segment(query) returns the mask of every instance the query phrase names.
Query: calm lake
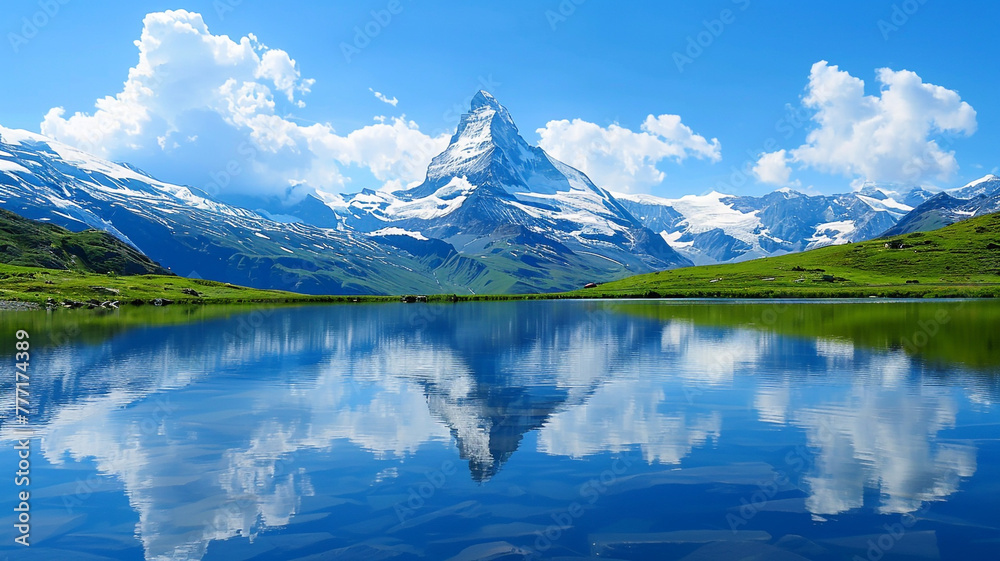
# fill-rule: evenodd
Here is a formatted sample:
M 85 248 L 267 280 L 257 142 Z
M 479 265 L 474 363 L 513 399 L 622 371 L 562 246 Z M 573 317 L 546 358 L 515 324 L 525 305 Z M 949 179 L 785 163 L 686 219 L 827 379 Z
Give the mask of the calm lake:
M 585 301 L 307 306 L 269 309 L 137 309 L 100 316 L 82 311 L 0 313 L 4 413 L 0 459 L 0 557 L 22 560 L 433 560 L 608 559 L 631 560 L 867 560 L 999 559 L 1000 544 L 1000 301 L 879 302 Z M 13 423 L 14 337 L 19 328 L 31 333 L 30 547 L 15 544 L 17 433 Z

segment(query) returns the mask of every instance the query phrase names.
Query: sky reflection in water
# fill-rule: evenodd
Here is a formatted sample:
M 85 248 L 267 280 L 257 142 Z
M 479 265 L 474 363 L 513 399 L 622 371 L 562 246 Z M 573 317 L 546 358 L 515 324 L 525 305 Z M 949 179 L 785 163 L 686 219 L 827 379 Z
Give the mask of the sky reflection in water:
M 947 340 L 949 346 L 965 344 L 976 359 L 964 363 L 898 342 L 938 316 L 986 333 L 994 316 L 971 315 L 957 304 L 855 304 L 819 305 L 526 302 L 493 304 L 341 306 L 277 309 L 188 324 L 126 330 L 97 343 L 78 343 L 34 352 L 32 392 L 37 402 L 32 547 L 12 550 L 18 559 L 519 559 L 523 558 L 732 559 L 755 553 L 774 559 L 849 559 L 870 554 L 872 544 L 888 558 L 945 559 L 993 552 L 998 543 L 998 368 L 981 349 L 993 336 Z M 883 334 L 856 335 L 838 319 L 846 316 Z

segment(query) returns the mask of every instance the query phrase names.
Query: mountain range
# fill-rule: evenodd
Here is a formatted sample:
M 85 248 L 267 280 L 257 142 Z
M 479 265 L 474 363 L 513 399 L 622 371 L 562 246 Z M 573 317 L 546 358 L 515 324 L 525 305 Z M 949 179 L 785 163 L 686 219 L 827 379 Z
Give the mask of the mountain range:
M 973 217 L 993 213 L 1000 212 L 1000 178 L 994 175 L 988 175 L 961 188 L 937 194 L 916 208 L 885 233 L 886 237 L 921 231 L 933 230 Z
M 658 231 L 674 247 L 698 265 L 743 260 L 806 250 L 827 245 L 859 241 L 877 236 L 911 211 L 912 207 L 898 199 L 903 198 L 897 193 L 869 186 L 861 191 L 831 196 L 803 194 L 789 189 L 778 190 L 760 197 L 727 195 L 713 191 L 706 195 L 666 199 L 645 195 L 617 195 L 623 204 L 646 224 Z M 920 190 L 907 196 L 909 200 L 932 196 Z
M 583 173 L 524 141 L 507 109 L 486 91 L 478 92 L 445 150 L 432 159 L 423 182 L 394 192 L 367 190 L 349 195 L 321 191 L 277 212 L 255 211 L 222 202 L 197 189 L 161 181 L 132 166 L 109 162 L 40 135 L 0 127 L 0 206 L 32 219 L 47 221 L 76 231 L 92 228 L 104 230 L 179 274 L 252 286 L 328 294 L 459 293 L 521 293 L 566 290 L 636 274 L 684 266 L 742 260 L 873 238 L 894 228 L 926 229 L 979 213 L 996 211 L 1000 181 L 994 175 L 947 193 L 935 194 L 919 188 L 904 191 L 873 184 L 839 196 L 808 195 L 784 188 L 760 197 L 711 193 L 674 199 L 617 193 L 596 185 Z

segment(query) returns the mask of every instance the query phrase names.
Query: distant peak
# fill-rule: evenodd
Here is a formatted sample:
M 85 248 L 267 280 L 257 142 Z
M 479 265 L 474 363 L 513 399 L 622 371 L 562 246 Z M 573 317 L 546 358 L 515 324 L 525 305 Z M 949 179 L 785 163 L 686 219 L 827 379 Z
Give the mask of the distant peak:
M 966 188 L 975 186 L 980 184 L 986 182 L 994 181 L 1000 178 L 993 174 L 989 174 L 981 178 L 973 181 L 969 183 L 965 186 Z
M 709 198 L 719 199 L 723 198 L 732 197 L 732 195 L 718 191 L 714 189 L 708 193 L 702 196 Z
M 991 173 L 968 183 L 962 187 L 950 189 L 947 189 L 948 192 L 955 193 L 958 198 L 971 198 L 983 194 L 989 194 L 997 192 L 995 185 L 1000 179 L 996 175 Z

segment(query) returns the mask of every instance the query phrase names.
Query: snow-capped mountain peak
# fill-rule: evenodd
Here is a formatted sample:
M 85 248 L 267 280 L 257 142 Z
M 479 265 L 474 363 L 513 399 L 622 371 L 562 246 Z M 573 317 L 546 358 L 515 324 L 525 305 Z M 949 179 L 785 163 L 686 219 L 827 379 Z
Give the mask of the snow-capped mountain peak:
M 474 113 L 486 110 L 493 111 L 500 119 L 516 128 L 510 115 L 506 108 L 500 104 L 498 100 L 488 92 L 484 90 L 479 90 L 476 95 L 472 98 L 471 105 L 471 111 Z
M 552 259 L 590 261 L 596 258 L 594 270 L 610 269 L 638 271 L 690 264 L 652 231 L 646 228 L 606 191 L 597 187 L 584 173 L 553 158 L 540 148 L 531 145 L 520 135 L 508 110 L 486 91 L 479 91 L 472 99 L 468 113 L 463 114 L 449 145 L 431 161 L 425 181 L 412 189 L 379 194 L 378 201 L 360 194 L 333 201 L 327 206 L 353 228 L 369 232 L 395 227 L 454 244 L 462 254 L 491 250 L 481 257 L 498 263 L 496 243 L 510 249 L 518 268 Z
M 507 160 L 520 160 L 524 152 L 531 150 L 521 137 L 508 111 L 490 93 L 480 90 L 472 100 L 470 111 L 462 116 L 456 132 L 445 151 L 433 159 L 428 170 L 427 181 L 433 181 L 448 177 L 480 173 L 487 169 L 494 160 L 494 151 L 511 152 L 505 155 Z
M 480 91 L 473 97 L 469 112 L 462 116 L 455 134 L 444 151 L 432 159 L 424 183 L 415 188 L 397 193 L 403 199 L 411 200 L 430 196 L 456 178 L 463 178 L 478 189 L 484 187 L 501 196 L 524 193 L 548 195 L 575 190 L 603 193 L 581 172 L 552 158 L 540 148 L 532 146 L 521 137 L 508 110 L 486 91 Z
M 983 195 L 990 195 L 1000 190 L 1000 177 L 993 174 L 989 174 L 981 178 L 971 182 L 960 188 L 949 190 L 946 192 L 951 196 L 960 199 L 971 199 Z
M 965 188 L 972 187 L 979 185 L 979 184 L 1000 179 L 997 175 L 993 174 L 987 174 L 987 175 L 977 180 L 971 182 L 965 186 Z
M 889 235 L 897 235 L 937 228 L 976 216 L 1000 211 L 1000 177 L 990 174 L 959 188 L 947 190 L 928 199 L 918 206 L 884 234 Z
M 142 200 L 161 205 L 191 207 L 242 218 L 257 219 L 261 217 L 254 212 L 221 204 L 186 186 L 168 183 L 157 180 L 133 166 L 112 162 L 50 138 L 29 131 L 0 127 L 0 171 L 17 171 L 20 180 L 33 185 L 44 186 L 58 178 L 84 182 L 95 196 L 106 198 L 121 197 L 131 200 Z M 124 239 L 122 235 L 88 213 L 81 210 L 71 197 L 67 197 L 66 204 L 60 206 L 63 214 L 87 226 L 107 230 Z M 45 164 L 52 161 L 60 162 L 56 172 L 45 170 Z M 56 190 L 54 196 L 66 196 L 64 190 Z M 5 170 L 16 164 L 19 170 Z M 7 190 L 0 185 L 0 193 Z

